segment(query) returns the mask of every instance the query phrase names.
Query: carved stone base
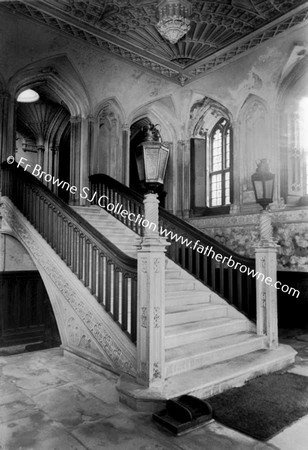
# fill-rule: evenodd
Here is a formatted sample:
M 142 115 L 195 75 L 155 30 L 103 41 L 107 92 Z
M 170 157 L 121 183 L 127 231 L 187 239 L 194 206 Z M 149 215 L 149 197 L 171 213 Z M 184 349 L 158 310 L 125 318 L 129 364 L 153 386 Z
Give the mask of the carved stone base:
M 256 279 L 257 325 L 257 334 L 262 335 L 266 335 L 268 339 L 268 344 L 270 348 L 276 348 L 278 345 L 278 322 L 277 299 L 277 290 L 274 285 L 277 280 L 277 247 L 274 243 L 273 245 L 264 245 L 255 249 L 256 259 L 256 271 L 264 275 L 264 281 L 261 277 Z
M 138 252 L 138 300 L 137 323 L 138 328 L 137 337 L 137 379 L 140 384 L 150 387 L 161 384 L 164 379 L 164 331 L 165 327 L 164 323 L 165 315 L 165 252 L 166 242 L 163 238 L 145 237 Z

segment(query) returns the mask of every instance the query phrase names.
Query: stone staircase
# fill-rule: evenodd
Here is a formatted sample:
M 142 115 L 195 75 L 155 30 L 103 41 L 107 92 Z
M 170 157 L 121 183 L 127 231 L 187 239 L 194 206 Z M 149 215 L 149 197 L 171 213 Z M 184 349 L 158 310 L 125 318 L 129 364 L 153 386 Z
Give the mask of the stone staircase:
M 235 385 L 241 384 L 254 376 L 280 369 L 294 361 L 295 351 L 286 346 L 280 346 L 274 350 L 267 349 L 266 337 L 256 335 L 255 325 L 242 314 L 180 267 L 166 257 L 165 310 L 165 357 L 166 381 L 162 399 L 171 398 L 188 392 L 201 397 L 207 397 Z M 141 238 L 99 206 L 73 207 L 78 213 L 114 244 L 129 256 L 137 258 L 137 246 Z M 124 383 L 119 387 L 120 393 L 131 393 L 132 401 L 124 400 L 135 408 L 140 394 L 140 385 L 135 394 L 131 382 Z

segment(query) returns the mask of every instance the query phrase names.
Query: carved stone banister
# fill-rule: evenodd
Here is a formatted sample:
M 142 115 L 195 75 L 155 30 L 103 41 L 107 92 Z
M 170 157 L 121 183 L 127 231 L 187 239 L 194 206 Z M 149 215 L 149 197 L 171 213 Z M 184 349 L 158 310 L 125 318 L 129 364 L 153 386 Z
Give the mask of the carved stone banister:
M 61 257 L 56 253 L 7 196 L 2 196 L 1 212 L 6 221 L 13 231 L 15 235 L 28 251 L 41 275 L 48 294 L 54 312 L 61 338 L 62 347 L 65 353 L 81 357 L 80 363 L 86 360 L 88 365 L 90 363 L 111 369 L 119 373 L 127 373 L 132 376 L 136 376 L 136 347 L 123 333 L 119 333 L 118 325 L 93 296 L 80 279 L 79 281 Z
M 166 254 L 175 262 L 206 285 L 223 297 L 231 304 L 252 319 L 256 318 L 256 298 L 255 279 L 245 273 L 238 271 L 240 266 L 244 266 L 248 269 L 255 269 L 255 259 L 244 257 L 236 253 L 213 238 L 203 233 L 186 222 L 160 207 L 159 212 L 159 226 L 176 234 L 191 242 L 190 248 L 180 241 L 171 240 Z M 99 192 L 99 195 L 105 195 L 111 202 L 116 195 L 117 200 L 126 210 L 144 216 L 143 196 L 105 174 L 97 174 L 90 177 L 91 188 L 92 192 Z M 111 214 L 139 235 L 144 236 L 144 228 L 135 224 L 134 221 L 128 221 L 119 214 L 111 213 Z M 204 254 L 202 248 L 211 250 L 211 254 Z M 220 260 L 215 259 L 214 255 L 222 255 Z M 224 265 L 221 261 L 225 258 Z M 108 204 L 107 199 L 104 206 Z
M 15 205 L 45 239 L 56 252 L 104 307 L 112 318 L 118 308 L 118 302 L 123 301 L 130 302 L 132 313 L 127 326 L 127 317 L 119 324 L 124 332 L 129 336 L 132 341 L 136 342 L 136 330 L 137 298 L 136 294 L 137 276 L 137 260 L 128 256 L 121 251 L 78 214 L 32 175 L 21 168 L 2 163 L 3 179 L 3 194 L 10 198 Z M 110 267 L 104 277 L 104 286 L 99 280 L 103 275 L 103 266 L 97 258 L 98 252 Z M 118 286 L 120 282 L 119 277 L 112 277 L 116 271 L 127 275 L 126 282 Z M 127 298 L 121 299 L 113 294 L 121 288 Z M 101 286 L 97 293 L 97 285 Z M 103 297 L 107 299 L 105 305 Z M 118 323 L 118 316 L 114 320 Z M 101 271 L 97 270 L 100 264 Z

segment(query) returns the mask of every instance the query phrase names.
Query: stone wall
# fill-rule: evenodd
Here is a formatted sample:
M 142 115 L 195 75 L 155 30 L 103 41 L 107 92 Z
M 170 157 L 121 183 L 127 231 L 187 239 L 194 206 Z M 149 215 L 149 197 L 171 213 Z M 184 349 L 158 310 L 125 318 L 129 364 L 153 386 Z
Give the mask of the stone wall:
M 297 271 L 308 272 L 308 207 L 279 210 L 271 212 L 274 239 L 280 247 L 278 251 L 278 270 L 285 271 Z M 260 214 L 240 214 L 235 215 L 195 218 L 191 218 L 187 221 L 195 227 L 214 238 L 234 251 L 244 256 L 254 257 L 254 245 L 257 245 L 259 238 L 259 226 Z
M 9 234 L 0 231 L 0 272 L 28 271 L 36 271 L 37 269 L 32 259 L 29 254 L 20 242 L 16 238 Z

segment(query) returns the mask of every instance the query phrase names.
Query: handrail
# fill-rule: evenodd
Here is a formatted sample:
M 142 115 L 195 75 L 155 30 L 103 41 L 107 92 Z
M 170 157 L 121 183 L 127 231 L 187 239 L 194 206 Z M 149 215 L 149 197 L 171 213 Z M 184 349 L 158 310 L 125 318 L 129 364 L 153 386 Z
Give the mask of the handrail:
M 169 239 L 171 244 L 167 249 L 167 254 L 170 258 L 184 269 L 224 298 L 231 304 L 252 319 L 256 317 L 256 296 L 255 279 L 240 271 L 214 260 L 212 256 L 208 256 L 198 252 L 193 246 L 186 246 L 179 238 L 178 242 Z M 212 248 L 213 254 L 233 259 L 235 263 L 252 268 L 256 267 L 254 259 L 241 256 L 209 236 L 164 209 L 160 207 L 159 211 L 160 221 L 160 230 L 165 229 L 193 243 L 197 241 L 205 248 Z M 108 200 L 104 199 L 100 204 L 105 207 L 109 201 L 114 204 L 119 203 L 125 209 L 136 214 L 144 215 L 143 197 L 139 194 L 121 183 L 104 174 L 90 175 L 91 192 L 92 196 L 97 192 L 94 203 L 102 196 L 106 196 Z M 128 220 L 127 216 L 123 217 L 115 211 L 109 212 L 139 235 L 143 235 L 143 228 Z
M 137 263 L 136 259 L 129 257 L 103 236 L 90 224 L 63 201 L 54 194 L 31 174 L 16 166 L 3 163 L 1 167 L 3 172 L 2 190 L 4 195 L 9 197 L 15 205 L 24 215 L 73 272 L 128 336 L 134 343 L 136 340 L 137 304 Z

